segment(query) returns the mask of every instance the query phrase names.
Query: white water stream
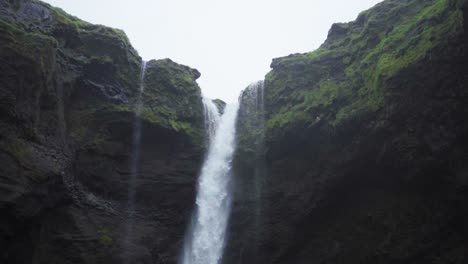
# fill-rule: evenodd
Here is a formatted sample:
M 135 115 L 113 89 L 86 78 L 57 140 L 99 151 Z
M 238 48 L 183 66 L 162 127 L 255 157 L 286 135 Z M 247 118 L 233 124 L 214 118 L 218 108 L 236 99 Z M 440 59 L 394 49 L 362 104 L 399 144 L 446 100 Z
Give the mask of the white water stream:
M 230 183 L 231 171 L 231 165 L 235 148 L 235 138 L 236 122 L 239 105 L 237 103 L 227 105 L 221 117 L 216 106 L 211 100 L 204 99 L 205 111 L 205 122 L 209 137 L 209 150 L 206 158 L 199 178 L 195 212 L 192 226 L 186 239 L 182 260 L 182 264 L 219 264 L 222 257 L 226 236 L 226 230 L 230 213 L 231 197 Z

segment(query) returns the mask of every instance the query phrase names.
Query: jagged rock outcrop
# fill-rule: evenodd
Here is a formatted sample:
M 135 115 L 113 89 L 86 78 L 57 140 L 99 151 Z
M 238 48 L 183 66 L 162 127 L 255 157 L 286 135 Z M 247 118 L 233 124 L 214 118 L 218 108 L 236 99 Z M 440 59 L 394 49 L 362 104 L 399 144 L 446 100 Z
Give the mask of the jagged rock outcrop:
M 468 169 L 466 165 L 468 134 L 468 126 L 465 121 L 468 111 L 468 37 L 468 13 L 466 1 L 448 0 L 387 0 L 360 14 L 355 22 L 333 25 L 326 42 L 315 52 L 290 56 L 273 60 L 272 70 L 265 78 L 265 145 L 261 156 L 265 159 L 265 173 L 262 179 L 261 206 L 261 228 L 257 230 L 251 188 L 236 189 L 225 263 L 466 263 L 468 259 L 466 248 L 468 233 Z M 244 172 L 236 175 L 236 181 L 247 183 L 256 175 L 251 161 L 257 154 L 252 150 L 250 156 L 236 157 L 236 170 Z M 239 138 L 258 133 L 257 128 L 242 132 L 242 126 L 250 121 L 239 114 Z M 253 146 L 240 139 L 238 148 L 243 152 Z
M 218 109 L 220 114 L 223 114 L 224 112 L 225 106 L 226 108 L 226 103 L 220 99 L 216 99 L 212 100 L 214 104 L 215 104 Z
M 0 231 L 0 263 L 175 263 L 181 246 L 184 231 L 194 203 L 196 178 L 200 165 L 204 146 L 203 111 L 200 89 L 195 81 L 200 76 L 199 72 L 168 60 L 148 61 L 144 82 L 143 107 L 141 117 L 134 116 L 139 92 L 142 61 L 122 31 L 82 21 L 44 3 L 33 0 L 0 1 Z M 136 213 L 129 218 L 127 208 L 133 129 L 135 119 L 141 119 L 142 129 L 141 150 L 136 183 Z M 131 219 L 133 227 L 131 234 L 127 235 L 125 229 Z

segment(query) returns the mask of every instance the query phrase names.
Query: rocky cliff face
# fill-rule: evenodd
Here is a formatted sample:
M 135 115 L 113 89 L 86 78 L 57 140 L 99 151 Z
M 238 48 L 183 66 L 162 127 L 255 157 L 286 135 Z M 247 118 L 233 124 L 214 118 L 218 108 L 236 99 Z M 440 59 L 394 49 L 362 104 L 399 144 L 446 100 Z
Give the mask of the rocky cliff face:
M 314 52 L 275 59 L 264 83 L 251 86 L 242 95 L 238 126 L 238 149 L 235 160 L 234 199 L 224 263 L 466 263 L 468 259 L 468 166 L 468 124 L 468 73 L 468 4 L 463 0 L 387 0 L 362 14 L 354 22 L 333 25 L 326 42 Z M 168 60 L 148 61 L 144 78 L 140 81 L 142 61 L 121 30 L 87 23 L 37 0 L 5 0 L 0 2 L 0 248 L 0 263 L 175 263 L 194 202 L 196 179 L 205 147 L 201 93 L 195 81 L 200 75 L 198 71 Z M 141 121 L 142 131 L 136 181 L 130 184 L 134 125 Z M 135 212 L 127 211 L 129 186 L 135 187 Z M 136 115 L 140 86 L 144 86 L 141 114 Z M 225 103 L 215 101 L 221 112 Z
M 468 169 L 466 165 L 468 154 L 468 127 L 465 122 L 468 111 L 467 73 L 468 61 L 468 13 L 466 1 L 447 0 L 405 1 L 388 0 L 360 14 L 355 22 L 332 25 L 327 41 L 316 51 L 272 60 L 272 70 L 265 78 L 265 128 L 248 127 L 252 117 L 239 116 L 239 151 L 246 154 L 236 158 L 236 194 L 231 222 L 231 232 L 225 259 L 227 263 L 467 263 L 468 211 Z M 264 167 L 260 179 L 262 190 L 255 195 L 252 179 L 258 177 L 259 165 Z M 259 129 L 264 131 L 264 148 L 251 151 L 255 139 L 261 138 Z M 241 111 L 250 108 L 249 100 L 243 99 Z M 260 200 L 251 199 L 257 194 Z
M 174 263 L 181 246 L 184 230 L 194 202 L 196 177 L 199 169 L 204 145 L 203 112 L 200 89 L 195 81 L 200 75 L 197 71 L 168 60 L 148 61 L 144 81 L 143 108 L 140 116 L 134 115 L 139 92 L 142 61 L 122 31 L 82 21 L 40 1 L 12 0 L 0 2 L 0 233 L 0 263 Z M 134 122 L 140 118 L 142 126 L 141 151 L 135 185 L 136 191 L 136 213 L 130 216 L 127 211 Z M 130 235 L 125 232 L 130 220 L 134 227 Z

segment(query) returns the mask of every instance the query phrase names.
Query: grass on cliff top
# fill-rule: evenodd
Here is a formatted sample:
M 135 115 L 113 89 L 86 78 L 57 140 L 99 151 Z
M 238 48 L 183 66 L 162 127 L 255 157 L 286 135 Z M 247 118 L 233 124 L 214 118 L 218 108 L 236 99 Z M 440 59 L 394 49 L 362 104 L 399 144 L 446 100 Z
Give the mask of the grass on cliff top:
M 39 1 L 35 2 L 48 9 L 53 19 L 53 29 L 47 33 L 57 40 L 63 51 L 74 59 L 79 60 L 83 64 L 110 64 L 115 65 L 116 73 L 115 81 L 128 88 L 136 91 L 135 85 L 138 81 L 141 59 L 133 48 L 125 32 L 121 30 L 101 25 L 96 25 L 82 20 L 65 12 L 61 9 Z
M 47 4 L 47 6 L 49 9 L 51 13 L 57 22 L 61 24 L 71 25 L 77 28 L 77 29 L 83 27 L 91 25 L 91 23 L 82 20 L 65 12 L 62 8 L 53 7 Z M 44 4 L 43 2 L 39 2 L 39 3 Z
M 42 34 L 35 32 L 30 33 L 25 31 L 16 24 L 10 23 L 0 19 L 0 30 L 3 36 L 8 37 L 10 42 L 11 41 L 22 46 L 38 46 L 38 44 L 45 44 L 46 41 L 48 45 L 57 46 L 57 42 L 56 39 L 50 36 Z
M 130 42 L 127 36 L 123 30 L 113 28 L 105 26 L 92 24 L 79 18 L 69 14 L 62 9 L 57 7 L 54 7 L 48 4 L 38 0 L 34 0 L 35 3 L 45 6 L 50 12 L 57 24 L 64 27 L 74 30 L 78 32 L 83 31 L 96 31 L 97 28 L 100 33 L 109 36 L 114 36 L 121 41 L 127 45 L 130 45 Z
M 281 129 L 297 123 L 312 125 L 319 119 L 325 118 L 329 123 L 335 126 L 366 113 L 374 112 L 381 108 L 385 101 L 385 81 L 397 75 L 403 70 L 430 56 L 433 49 L 445 45 L 451 36 L 455 36 L 463 30 L 463 17 L 461 9 L 457 9 L 456 0 L 434 0 L 425 2 L 411 1 L 407 4 L 402 4 L 391 1 L 384 2 L 378 7 L 362 13 L 358 19 L 366 19 L 362 29 L 349 29 L 348 34 L 335 42 L 320 48 L 314 52 L 282 58 L 279 63 L 285 65 L 286 69 L 275 69 L 266 76 L 266 81 L 270 90 L 270 100 L 281 106 L 267 121 L 267 129 Z M 394 20 L 390 25 L 387 20 Z
M 128 56 L 126 50 L 132 49 L 129 39 L 122 30 L 89 23 L 67 13 L 61 9 L 57 8 L 38 0 L 33 0 L 33 2 L 47 9 L 50 13 L 52 20 L 52 28 L 44 28 L 40 30 L 33 28 L 33 31 L 25 30 L 23 25 L 19 23 L 9 23 L 0 19 L 0 26 L 5 35 L 10 36 L 14 36 L 22 46 L 31 47 L 30 52 L 27 48 L 23 49 L 23 55 L 31 53 L 34 56 L 45 54 L 37 51 L 37 47 L 42 46 L 52 46 L 55 48 L 66 45 L 71 46 L 70 49 L 80 52 L 90 58 L 105 60 L 112 57 L 119 59 L 113 63 L 125 63 L 130 61 L 133 63 L 140 64 L 138 55 L 134 54 Z M 45 41 L 51 42 L 52 45 L 44 44 Z M 130 74 L 134 74 L 125 72 L 123 75 Z M 124 66 L 120 69 L 126 69 Z

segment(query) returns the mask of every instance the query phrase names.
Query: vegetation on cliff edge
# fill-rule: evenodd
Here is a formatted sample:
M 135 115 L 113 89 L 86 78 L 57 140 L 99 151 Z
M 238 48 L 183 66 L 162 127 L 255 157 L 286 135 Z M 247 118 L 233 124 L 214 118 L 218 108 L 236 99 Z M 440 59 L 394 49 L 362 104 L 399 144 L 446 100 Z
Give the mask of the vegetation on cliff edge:
M 359 15 L 356 21 L 348 23 L 333 24 L 327 40 L 319 49 L 310 53 L 292 55 L 274 60 L 272 64 L 273 69 L 266 77 L 266 102 L 269 110 L 267 124 L 267 128 L 274 131 L 297 125 L 308 126 L 324 121 L 335 127 L 360 116 L 377 111 L 383 106 L 387 95 L 386 82 L 403 70 L 416 64 L 426 58 L 430 59 L 433 51 L 442 47 L 463 30 L 463 16 L 460 6 L 462 1 L 452 0 L 406 1 L 388 0 Z

